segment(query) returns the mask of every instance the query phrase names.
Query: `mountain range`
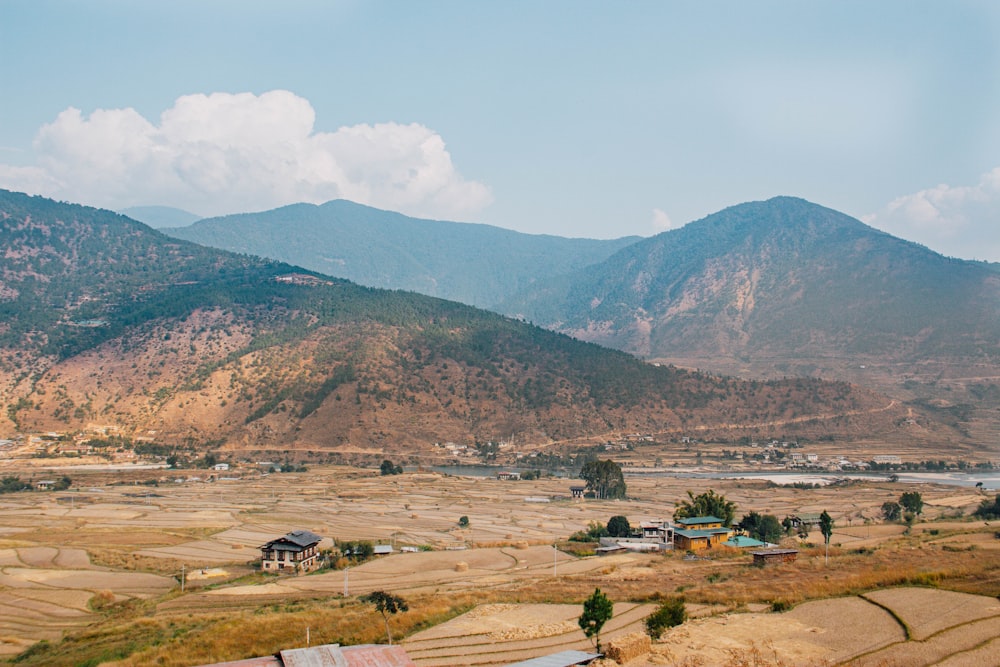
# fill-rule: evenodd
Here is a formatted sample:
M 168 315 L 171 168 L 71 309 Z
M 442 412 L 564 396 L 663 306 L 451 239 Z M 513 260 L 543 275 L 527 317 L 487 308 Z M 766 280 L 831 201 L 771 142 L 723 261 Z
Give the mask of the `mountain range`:
M 166 234 L 207 246 L 276 259 L 331 276 L 343 278 L 371 287 L 407 290 L 495 310 L 496 305 L 519 292 L 541 287 L 556 277 L 602 261 L 617 251 L 635 242 L 639 237 L 628 237 L 607 241 L 524 234 L 488 225 L 417 219 L 343 200 L 334 200 L 322 205 L 296 204 L 268 211 L 204 219 L 189 226 L 163 229 Z
M 8 408 L 0 418 L 2 432 L 95 429 L 161 441 L 256 451 L 422 452 L 444 441 L 472 443 L 513 436 L 523 443 L 596 440 L 627 432 L 652 432 L 670 438 L 686 433 L 843 435 L 861 433 L 899 434 L 908 410 L 883 396 L 846 383 L 807 379 L 742 381 L 656 364 L 493 313 L 414 293 L 363 287 L 279 262 L 212 249 L 170 237 L 119 214 L 0 190 L 0 277 L 0 401 Z M 930 414 L 919 418 L 926 432 L 951 432 Z

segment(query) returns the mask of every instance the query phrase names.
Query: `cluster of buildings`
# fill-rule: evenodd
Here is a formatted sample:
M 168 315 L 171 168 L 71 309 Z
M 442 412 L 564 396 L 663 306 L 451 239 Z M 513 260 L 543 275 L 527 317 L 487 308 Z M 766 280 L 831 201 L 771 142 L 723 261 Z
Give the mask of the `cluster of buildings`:
M 738 534 L 730 527 L 725 526 L 722 519 L 712 516 L 680 518 L 673 525 L 669 521 L 658 519 L 641 522 L 636 534 L 627 538 L 615 537 L 601 538 L 597 553 L 602 555 L 626 551 L 652 551 L 679 550 L 692 553 L 719 547 L 751 549 L 755 562 L 787 561 L 796 559 L 797 549 L 778 549 L 776 545 Z

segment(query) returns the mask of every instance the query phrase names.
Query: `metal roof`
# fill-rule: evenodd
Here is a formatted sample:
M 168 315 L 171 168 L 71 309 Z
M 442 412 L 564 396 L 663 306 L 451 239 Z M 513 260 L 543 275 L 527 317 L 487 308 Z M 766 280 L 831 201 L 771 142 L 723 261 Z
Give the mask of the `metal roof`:
M 269 549 L 276 545 L 285 544 L 291 544 L 298 547 L 303 548 L 319 543 L 324 538 L 307 530 L 294 530 L 279 538 L 270 541 L 260 547 L 262 549 Z
M 708 524 L 709 523 L 723 523 L 723 519 L 712 516 L 703 516 L 699 517 L 690 517 L 677 520 L 676 523 L 687 526 Z
M 585 665 L 602 656 L 603 654 L 591 653 L 575 650 L 569 650 L 549 655 L 531 659 L 515 663 L 511 663 L 506 667 L 572 667 L 578 665 Z
M 200 666 L 204 667 L 417 667 L 407 654 L 402 646 L 377 645 L 371 644 L 342 647 L 336 644 L 329 644 L 312 647 L 284 650 L 275 655 Z

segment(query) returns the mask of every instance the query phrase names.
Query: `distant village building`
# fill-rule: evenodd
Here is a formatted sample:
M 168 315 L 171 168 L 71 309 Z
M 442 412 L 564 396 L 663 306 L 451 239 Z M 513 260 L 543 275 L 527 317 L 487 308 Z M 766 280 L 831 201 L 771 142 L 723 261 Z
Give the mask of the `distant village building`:
M 704 517 L 691 517 L 678 520 L 677 523 L 680 527 L 674 530 L 674 543 L 675 549 L 690 551 L 702 550 L 719 546 L 732 535 L 731 529 L 723 526 L 723 519 L 711 516 Z
M 230 468 L 230 464 L 226 463 L 218 463 L 214 465 L 214 470 L 219 471 L 228 471 Z
M 798 550 L 794 549 L 769 549 L 767 550 L 755 551 L 751 552 L 753 559 L 754 565 L 761 565 L 796 561 Z
M 586 486 L 571 486 L 570 488 L 571 494 L 573 498 L 583 498 L 586 490 Z
M 260 547 L 261 553 L 261 571 L 279 571 L 289 569 L 306 572 L 316 569 L 319 565 L 319 552 L 318 545 L 322 537 L 307 530 L 295 530 L 282 537 L 270 541 Z
M 897 455 L 877 455 L 873 457 L 873 462 L 880 464 L 901 464 L 902 462 L 901 457 Z
M 497 479 L 503 481 L 515 481 L 521 479 L 520 472 L 508 471 L 497 472 Z

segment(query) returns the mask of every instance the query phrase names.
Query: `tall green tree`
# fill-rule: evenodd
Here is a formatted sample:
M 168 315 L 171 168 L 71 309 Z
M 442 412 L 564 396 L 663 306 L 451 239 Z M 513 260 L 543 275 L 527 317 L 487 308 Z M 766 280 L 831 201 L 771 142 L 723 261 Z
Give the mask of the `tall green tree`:
M 923 505 L 924 505 L 921 494 L 916 491 L 909 491 L 903 493 L 900 497 L 899 504 L 908 511 L 916 515 L 922 514 Z
M 897 521 L 901 517 L 902 509 L 900 504 L 894 501 L 887 501 L 882 504 L 881 509 L 883 516 L 886 521 Z
M 627 518 L 622 515 L 617 515 L 610 518 L 607 525 L 607 532 L 610 537 L 628 537 L 631 533 L 631 527 Z
M 389 623 L 389 615 L 394 615 L 401 611 L 408 611 L 408 604 L 403 598 L 380 590 L 378 590 L 358 598 L 363 602 L 373 604 L 384 620 L 387 636 L 388 644 L 392 646 L 392 641 Z
M 620 465 L 610 460 L 590 461 L 584 464 L 578 476 L 587 482 L 587 488 L 593 492 L 598 499 L 624 499 L 626 495 L 626 486 Z
M 826 548 L 825 562 L 828 563 L 828 552 L 830 539 L 833 533 L 834 521 L 825 509 L 820 516 L 820 522 L 819 524 L 821 533 L 824 537 Z
M 597 652 L 601 652 L 600 632 L 606 622 L 613 617 L 613 602 L 596 587 L 594 593 L 584 602 L 582 614 L 577 621 L 587 637 L 594 640 Z
M 783 528 L 776 516 L 768 514 L 762 515 L 756 512 L 750 512 L 741 519 L 737 526 L 749 536 L 755 539 L 766 542 L 777 543 L 783 537 Z
M 731 526 L 735 516 L 736 504 L 728 500 L 722 495 L 716 494 L 713 489 L 695 496 L 692 491 L 687 491 L 689 499 L 681 501 L 677 506 L 674 513 L 675 520 L 702 516 L 713 516 L 722 520 L 724 526 Z

